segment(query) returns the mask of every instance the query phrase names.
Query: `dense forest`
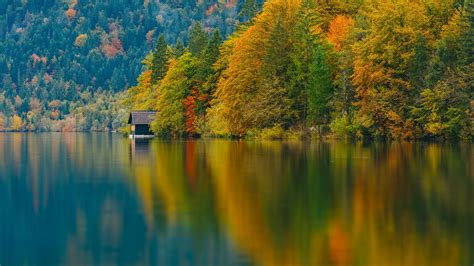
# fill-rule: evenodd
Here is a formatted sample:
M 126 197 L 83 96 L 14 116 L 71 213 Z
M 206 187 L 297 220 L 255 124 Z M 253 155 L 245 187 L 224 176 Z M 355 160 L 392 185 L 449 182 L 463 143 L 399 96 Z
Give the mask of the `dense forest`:
M 444 139 L 471 139 L 473 134 L 474 22 L 474 1 L 444 0 L 387 1 L 377 0 L 322 1 L 314 0 L 269 0 L 255 17 L 242 25 L 222 43 L 218 30 L 209 34 L 196 23 L 190 34 L 189 46 L 185 49 L 168 45 L 165 36 L 161 36 L 153 53 L 144 60 L 145 69 L 138 78 L 138 85 L 128 90 L 125 102 L 128 109 L 149 109 L 159 111 L 152 126 L 154 132 L 162 136 L 224 136 L 274 138 L 331 135 L 341 137 L 367 137 L 401 139 L 435 138 Z
M 135 109 L 159 111 L 152 128 L 157 135 L 171 137 L 217 136 L 233 137 L 288 138 L 328 135 L 339 137 L 367 137 L 401 139 L 435 138 L 444 139 L 473 139 L 474 0 L 417 0 L 413 1 L 353 0 L 322 1 L 318 0 L 268 0 L 263 4 L 256 0 L 230 1 L 50 1 L 46 0 L 24 1 L 0 0 L 0 130 L 59 131 L 107 131 L 123 127 L 129 110 Z
M 166 37 L 166 43 L 188 44 L 188 31 L 197 22 L 201 23 L 204 31 L 209 32 L 216 28 L 225 36 L 233 32 L 237 24 L 249 19 L 261 7 L 261 1 L 213 0 L 198 1 L 184 0 L 116 0 L 110 1 L 88 0 L 0 0 L 0 130 L 57 131 L 101 131 L 114 129 L 120 126 L 127 111 L 120 111 L 119 100 L 124 90 L 136 84 L 136 79 L 142 71 L 141 61 L 154 47 L 159 33 Z

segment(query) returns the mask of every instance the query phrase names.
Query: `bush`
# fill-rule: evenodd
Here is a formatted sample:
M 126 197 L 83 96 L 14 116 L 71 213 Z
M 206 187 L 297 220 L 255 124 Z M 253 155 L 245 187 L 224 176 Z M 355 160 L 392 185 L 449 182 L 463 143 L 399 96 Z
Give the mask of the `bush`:
M 343 116 L 336 118 L 331 122 L 330 127 L 331 131 L 334 135 L 335 137 L 342 138 L 350 137 L 354 136 L 354 128 L 350 123 L 349 118 L 346 116 Z
M 266 140 L 277 140 L 284 139 L 285 137 L 285 132 L 283 128 L 279 125 L 275 125 L 274 127 L 270 128 L 266 128 L 262 130 L 261 131 L 259 138 L 259 139 Z
M 245 138 L 247 139 L 254 140 L 279 140 L 286 139 L 288 136 L 287 132 L 280 126 L 282 125 L 276 125 L 270 128 L 258 129 L 249 130 L 246 134 Z

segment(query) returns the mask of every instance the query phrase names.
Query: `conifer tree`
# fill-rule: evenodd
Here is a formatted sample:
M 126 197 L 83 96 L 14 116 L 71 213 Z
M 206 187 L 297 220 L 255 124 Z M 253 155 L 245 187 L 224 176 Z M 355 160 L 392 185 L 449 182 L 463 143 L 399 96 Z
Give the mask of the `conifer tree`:
M 332 73 L 327 59 L 329 49 L 323 44 L 316 44 L 315 48 L 313 61 L 309 69 L 310 71 L 310 75 L 308 97 L 308 118 L 312 123 L 319 124 L 327 123 L 329 118 L 330 111 L 329 104 L 332 93 Z
M 248 21 L 255 16 L 258 11 L 258 4 L 256 0 L 244 0 L 244 2 L 241 11 L 239 15 L 245 20 L 243 21 Z
M 222 39 L 219 30 L 214 30 L 210 39 L 206 47 L 205 54 L 205 59 L 210 67 L 211 66 L 217 61 L 217 60 L 219 56 L 219 48 L 222 42 Z
M 297 113 L 297 122 L 301 122 L 303 127 L 306 127 L 306 123 L 308 114 L 308 96 L 310 89 L 312 76 L 311 67 L 315 58 L 315 51 L 314 47 L 317 39 L 321 37 L 314 33 L 313 30 L 318 23 L 316 15 L 317 14 L 313 1 L 305 0 L 301 5 L 297 13 L 293 36 L 293 46 L 291 51 L 291 55 L 290 84 L 289 93 L 293 103 L 292 107 Z
M 195 23 L 195 24 L 192 29 L 189 36 L 189 47 L 188 47 L 191 54 L 198 57 L 201 56 L 205 49 L 209 38 L 207 33 L 202 30 L 202 27 L 200 23 Z
M 178 38 L 175 45 L 173 49 L 173 55 L 176 59 L 180 57 L 184 54 L 186 48 L 183 43 L 181 39 L 182 38 Z
M 158 39 L 157 45 L 154 54 L 153 52 L 152 64 L 151 68 L 152 72 L 151 76 L 152 80 L 152 84 L 157 84 L 158 82 L 159 81 L 163 79 L 167 71 L 168 53 L 167 45 L 164 34 L 161 34 Z
M 202 57 L 199 61 L 200 67 L 197 74 L 197 77 L 201 83 L 200 89 L 201 98 L 197 99 L 196 108 L 199 115 L 205 115 L 205 109 L 209 106 L 211 97 L 215 90 L 216 82 L 217 82 L 213 65 L 215 64 L 219 57 L 219 49 L 221 45 L 222 41 L 221 36 L 219 30 L 215 30 L 212 35 L 207 45 Z
M 465 0 L 464 4 L 464 8 L 463 17 L 466 29 L 462 35 L 460 40 L 462 43 L 461 47 L 464 49 L 465 57 L 464 63 L 467 65 L 474 64 L 474 0 Z

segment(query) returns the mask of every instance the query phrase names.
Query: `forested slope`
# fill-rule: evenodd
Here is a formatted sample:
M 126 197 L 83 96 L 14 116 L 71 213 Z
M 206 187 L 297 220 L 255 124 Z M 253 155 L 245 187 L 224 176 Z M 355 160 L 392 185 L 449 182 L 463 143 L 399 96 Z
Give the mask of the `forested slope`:
M 120 92 L 136 83 L 136 79 L 142 70 L 141 62 L 147 54 L 155 45 L 158 35 L 162 32 L 168 43 L 173 44 L 179 40 L 187 44 L 189 29 L 197 22 L 202 23 L 204 30 L 210 33 L 212 29 L 218 29 L 223 36 L 232 33 L 237 23 L 247 19 L 258 6 L 257 1 L 217 0 L 194 1 L 186 0 L 106 0 L 0 0 L 0 129 L 27 130 L 109 130 L 121 121 L 117 116 L 115 92 Z M 241 12 L 245 3 L 246 8 Z
M 108 130 L 120 127 L 129 109 L 150 109 L 159 111 L 152 130 L 162 136 L 263 136 L 274 138 L 287 137 L 289 132 L 301 136 L 330 132 L 337 137 L 377 137 L 399 139 L 437 138 L 473 138 L 474 0 L 418 0 L 414 1 L 350 0 L 321 1 L 317 0 L 267 0 L 259 13 L 261 1 L 252 0 L 234 1 L 96 1 L 0 0 L 0 130 Z M 120 92 L 130 87 L 125 94 Z
M 220 45 L 217 38 L 207 36 L 202 44 L 190 46 L 184 53 L 166 53 L 166 44 L 157 49 L 139 79 L 139 84 L 128 91 L 129 108 L 152 109 L 159 111 L 153 129 L 157 134 L 168 136 L 216 135 L 221 136 L 251 136 L 276 138 L 287 137 L 289 132 L 302 136 L 324 134 L 321 129 L 330 128 L 333 135 L 343 137 L 370 137 L 400 139 L 434 138 L 445 139 L 472 139 L 474 66 L 474 2 L 470 0 L 408 0 L 394 1 L 372 0 L 327 1 L 311 0 L 270 0 L 265 2 L 262 12 Z

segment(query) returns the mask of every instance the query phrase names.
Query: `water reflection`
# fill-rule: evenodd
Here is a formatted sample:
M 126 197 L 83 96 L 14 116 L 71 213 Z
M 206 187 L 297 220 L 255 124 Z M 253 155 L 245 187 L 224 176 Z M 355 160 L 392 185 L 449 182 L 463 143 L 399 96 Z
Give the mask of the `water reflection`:
M 0 227 L 0 264 L 130 264 L 299 265 L 469 265 L 474 262 L 474 211 L 474 182 L 473 151 L 470 145 L 352 143 L 252 142 L 215 140 L 201 141 L 134 141 L 106 134 L 48 134 L 42 135 L 0 134 Z

